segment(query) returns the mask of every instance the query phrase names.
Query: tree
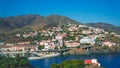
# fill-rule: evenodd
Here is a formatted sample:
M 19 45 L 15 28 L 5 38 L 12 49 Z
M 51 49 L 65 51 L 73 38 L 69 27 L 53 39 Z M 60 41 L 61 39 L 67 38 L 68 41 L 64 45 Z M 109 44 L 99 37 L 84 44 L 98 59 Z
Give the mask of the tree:
M 70 40 L 75 40 L 75 36 L 69 36 L 71 35 L 67 36 L 67 38 L 65 39 Z
M 43 45 L 39 45 L 38 49 L 40 50 L 45 48 L 44 47 Z
M 33 41 L 29 43 L 32 45 L 35 45 L 37 43 Z
M 56 45 L 54 49 L 57 50 L 58 50 L 58 47 Z
M 67 60 L 59 64 L 53 64 L 52 63 L 51 68 L 84 68 L 85 66 L 84 61 L 82 60 Z
M 1 62 L 0 60 L 0 68 L 33 68 L 29 63 L 27 59 L 28 58 L 18 57 L 13 58 L 2 56 L 0 58 Z
M 59 65 L 57 64 L 53 64 L 49 67 L 52 68 L 59 68 Z
M 80 45 L 76 47 L 79 49 L 80 47 Z
M 63 45 L 62 48 L 63 49 L 67 48 L 66 45 Z

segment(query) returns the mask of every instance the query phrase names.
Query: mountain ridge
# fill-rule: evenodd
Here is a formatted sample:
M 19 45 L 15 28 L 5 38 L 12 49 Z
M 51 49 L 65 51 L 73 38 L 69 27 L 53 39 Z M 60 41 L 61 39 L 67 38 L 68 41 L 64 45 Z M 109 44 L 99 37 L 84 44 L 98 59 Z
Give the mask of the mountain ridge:
M 15 30 L 19 31 L 23 31 L 34 30 L 40 30 L 45 28 L 54 27 L 67 24 L 67 23 L 78 24 L 83 24 L 88 26 L 100 28 L 111 31 L 115 32 L 120 33 L 120 27 L 115 26 L 110 24 L 101 22 L 95 23 L 87 23 L 85 24 L 74 20 L 65 16 L 62 16 L 54 14 L 47 16 L 43 16 L 35 14 L 30 14 L 26 15 L 15 16 L 3 17 L 5 18 L 0 17 L 0 32 L 6 32 L 17 31 Z
M 25 30 L 26 27 L 31 29 L 38 30 L 43 29 L 45 27 L 50 27 L 54 26 L 63 25 L 69 23 L 78 24 L 82 24 L 74 20 L 64 16 L 57 15 L 53 14 L 55 15 L 45 16 L 43 16 L 34 14 L 30 14 L 28 15 L 14 16 L 7 17 L 3 18 L 0 17 L 0 30 L 4 30 L 2 31 L 6 30 L 10 31 L 8 30 L 20 29 L 24 28 Z
M 85 25 L 93 27 L 100 28 L 110 31 L 117 32 L 115 33 L 120 33 L 120 27 L 118 26 L 113 25 L 111 24 L 100 22 L 96 23 L 86 23 Z

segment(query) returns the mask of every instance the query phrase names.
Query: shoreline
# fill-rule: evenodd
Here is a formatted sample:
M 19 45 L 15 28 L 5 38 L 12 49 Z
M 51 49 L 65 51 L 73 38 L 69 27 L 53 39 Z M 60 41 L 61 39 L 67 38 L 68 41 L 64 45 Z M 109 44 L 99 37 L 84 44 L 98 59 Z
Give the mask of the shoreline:
M 83 56 L 96 55 L 120 55 L 120 53 L 93 53 L 89 54 L 65 54 L 68 55 L 78 55 Z M 63 56 L 65 56 L 64 54 Z
M 34 60 L 46 58 L 53 57 L 61 55 L 59 53 L 57 54 L 48 54 L 37 57 L 28 57 L 28 60 Z
M 114 55 L 120 54 L 120 52 L 114 52 L 104 53 L 100 52 L 102 53 L 96 53 L 90 52 L 92 53 L 88 52 L 90 53 L 77 53 L 71 54 L 69 53 L 64 55 L 105 55 L 114 54 L 112 55 L 116 54 Z
M 118 58 L 118 59 L 120 58 L 115 56 L 120 56 L 120 52 L 119 54 L 104 54 L 106 55 L 102 54 L 100 54 L 94 55 L 96 54 L 92 55 L 93 54 L 89 55 L 65 55 L 51 58 L 48 58 L 46 59 L 55 63 L 60 63 L 66 60 L 78 59 L 76 60 L 80 59 L 84 59 L 82 60 L 89 59 L 98 59 L 98 61 L 102 64 L 100 65 L 108 68 L 114 68 L 114 67 L 110 67 L 108 63 L 107 65 L 106 62 L 107 62 L 109 58 Z M 45 59 L 41 59 L 39 60 L 32 60 L 29 62 L 35 66 L 39 66 L 35 64 L 33 63 L 36 62 L 40 63 L 45 62 L 40 60 L 47 60 Z M 43 68 L 47 68 L 48 67 L 49 68 L 51 64 L 51 62 L 47 63 L 49 64 L 47 67 L 41 64 L 38 64 Z M 54 60 L 58 60 L 56 59 L 60 58 L 60 61 L 51 61 Z M 113 63 L 111 60 L 111 65 Z M 115 60 L 117 59 L 112 59 Z M 113 65 L 115 66 L 115 64 Z M 104 62 L 104 60 L 105 60 L 105 61 Z M 115 62 L 115 61 L 114 60 L 114 62 Z M 117 68 L 117 67 L 116 66 L 116 68 Z
M 29 59 L 27 60 L 36 60 L 48 58 L 58 56 L 69 56 L 67 55 L 76 56 L 89 56 L 102 55 L 120 55 L 120 51 L 119 53 L 96 53 L 84 54 L 70 54 L 60 55 L 62 54 L 56 55 L 52 55 L 39 57 L 33 57 L 32 59 L 32 57 Z
M 44 54 L 37 57 L 33 56 L 35 57 L 28 57 L 28 60 L 34 60 L 46 58 L 57 56 L 61 56 L 62 55 L 62 56 L 71 55 L 78 55 L 83 56 L 87 55 L 85 56 L 92 55 L 119 55 L 120 53 L 119 51 L 118 51 L 104 52 L 105 51 L 94 52 L 90 51 L 92 52 L 88 51 L 82 52 L 76 52 L 72 51 L 72 53 L 65 52 L 67 53 L 63 54 L 60 54 L 61 53 L 55 54 Z M 6 53 L 2 53 L 0 54 L 5 54 L 10 53 L 8 54 L 14 53 L 14 54 L 27 53 L 25 52 L 4 52 Z M 26 57 L 25 55 L 24 57 Z M 77 50 L 77 49 L 76 48 L 76 50 Z
M 79 55 L 85 55 L 98 54 L 120 54 L 120 48 L 114 49 L 116 48 L 112 48 L 115 50 L 113 50 L 110 48 L 108 48 L 104 50 L 100 47 L 98 48 L 93 48 L 87 51 L 83 49 L 79 48 L 75 48 L 70 50 L 71 51 L 66 52 L 66 54 Z

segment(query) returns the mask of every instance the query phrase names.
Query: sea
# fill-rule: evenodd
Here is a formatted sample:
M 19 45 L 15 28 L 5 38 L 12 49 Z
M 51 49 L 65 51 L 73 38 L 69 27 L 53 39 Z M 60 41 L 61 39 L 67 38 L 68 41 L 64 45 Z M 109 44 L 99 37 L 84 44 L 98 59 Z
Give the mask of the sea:
M 30 64 L 32 64 L 33 67 L 38 68 L 50 68 L 50 65 L 54 63 L 58 64 L 66 60 L 70 60 L 75 59 L 79 60 L 92 59 L 97 59 L 99 63 L 100 63 L 102 67 L 107 68 L 120 68 L 120 54 L 100 54 L 96 55 L 95 54 L 91 55 L 69 55 L 59 56 L 46 58 L 35 60 L 29 60 Z

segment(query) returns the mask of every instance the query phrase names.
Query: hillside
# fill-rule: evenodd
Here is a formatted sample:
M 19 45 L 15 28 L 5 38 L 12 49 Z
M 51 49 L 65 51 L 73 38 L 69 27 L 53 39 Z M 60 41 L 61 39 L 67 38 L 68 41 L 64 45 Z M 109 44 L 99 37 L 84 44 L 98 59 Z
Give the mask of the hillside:
M 80 24 L 80 23 L 76 21 L 64 16 L 54 15 L 46 16 L 45 18 L 44 16 L 29 14 L 31 15 L 25 15 L 17 16 L 13 16 L 4 18 L 0 18 L 0 32 L 10 31 L 17 30 L 28 30 L 26 29 L 33 30 L 37 30 L 42 29 L 46 27 L 58 26 L 59 25 L 64 25 L 68 23 L 74 23 L 72 24 L 76 23 L 74 24 Z
M 14 31 L 15 32 L 23 31 L 38 30 L 51 27 L 55 26 L 66 25 L 67 23 L 78 24 L 82 24 L 74 20 L 67 17 L 58 15 L 42 16 L 33 14 L 29 14 L 29 15 L 13 16 L 4 18 L 0 17 L 0 33 L 7 32 L 9 33 Z M 94 27 L 102 28 L 106 30 L 112 31 L 120 33 L 120 27 L 117 27 L 113 25 L 105 23 L 86 23 L 88 24 L 84 24 L 86 25 Z
M 103 23 L 86 23 L 88 24 L 84 24 L 92 27 L 94 27 L 101 28 L 106 30 L 115 32 L 120 33 L 120 27 L 115 26 L 111 24 Z

